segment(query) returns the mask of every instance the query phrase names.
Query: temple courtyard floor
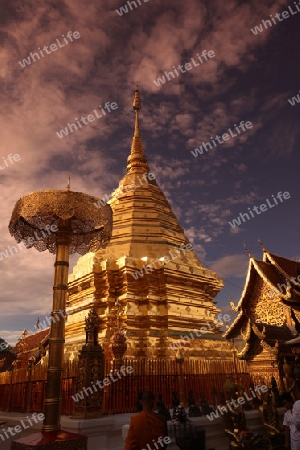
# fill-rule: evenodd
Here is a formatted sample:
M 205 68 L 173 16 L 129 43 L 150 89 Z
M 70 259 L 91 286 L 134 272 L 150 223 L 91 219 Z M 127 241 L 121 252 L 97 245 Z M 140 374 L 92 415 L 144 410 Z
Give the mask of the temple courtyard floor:
M 88 450 L 124 450 L 124 441 L 122 435 L 122 427 L 130 423 L 130 417 L 136 413 L 123 414 L 113 415 L 95 419 L 80 420 L 71 418 L 66 416 L 61 416 L 61 425 L 63 430 L 80 433 L 88 436 Z M 205 430 L 206 436 L 206 450 L 227 450 L 229 447 L 229 440 L 224 431 L 224 422 L 223 418 L 217 418 L 211 421 L 205 416 L 189 419 L 192 424 Z M 1 435 L 9 427 L 14 427 L 21 424 L 21 420 L 26 421 L 26 417 L 32 415 L 21 413 L 8 413 L 0 411 L 0 421 L 6 422 L 0 430 Z M 264 428 L 258 410 L 245 411 L 248 431 L 259 434 L 264 434 Z M 0 440 L 0 450 L 9 450 L 11 441 L 21 437 L 25 437 L 40 430 L 42 424 L 38 423 L 27 429 L 22 429 L 22 432 L 14 437 L 10 436 Z M 168 450 L 175 450 L 179 449 L 172 437 L 172 442 L 168 446 Z M 281 418 L 285 410 L 279 407 L 278 411 Z M 168 421 L 168 427 L 172 424 Z

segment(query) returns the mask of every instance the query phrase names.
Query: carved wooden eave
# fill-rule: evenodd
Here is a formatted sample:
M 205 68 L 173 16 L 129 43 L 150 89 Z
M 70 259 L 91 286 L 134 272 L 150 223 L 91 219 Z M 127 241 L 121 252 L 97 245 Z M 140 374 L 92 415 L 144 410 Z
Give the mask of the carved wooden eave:
M 296 287 L 300 288 L 300 283 L 295 276 L 296 275 L 300 275 L 300 261 L 294 261 L 271 253 L 264 248 L 263 261 L 269 261 L 277 269 L 284 279 L 289 279 L 290 283 L 295 285 Z M 295 291 L 295 294 L 300 296 L 300 291 Z M 296 280 L 292 280 L 291 277 L 296 278 Z
M 261 346 L 270 353 L 270 356 L 277 356 L 278 352 L 278 345 L 276 345 L 273 347 L 268 343 L 265 340 L 267 336 L 266 335 L 266 328 L 264 325 L 262 331 L 260 331 L 256 324 L 253 323 L 252 326 L 252 330 L 259 340 Z
M 244 334 L 241 330 L 241 335 L 244 341 L 247 342 L 250 340 L 251 335 L 251 331 L 252 327 L 251 324 L 251 320 L 249 317 L 248 322 L 246 326 L 246 330 Z
M 250 326 L 250 321 L 247 326 L 247 330 L 245 334 L 241 333 L 244 340 L 245 344 L 241 351 L 237 355 L 239 359 L 248 359 L 253 358 L 254 354 L 255 354 L 253 350 L 255 346 L 259 345 L 261 349 L 266 350 L 269 354 L 271 358 L 277 358 L 279 351 L 280 345 L 277 339 L 273 346 L 272 343 L 274 341 L 267 342 L 266 326 L 263 325 L 262 331 L 258 328 L 257 324 L 253 323 Z
M 277 357 L 278 353 L 278 349 L 274 347 L 273 347 L 266 342 L 262 340 L 261 339 L 260 343 L 263 348 L 263 349 L 267 350 L 270 354 L 270 356 Z
M 240 359 L 247 359 L 247 354 L 250 348 L 250 343 L 247 342 L 241 351 L 237 353 L 237 357 Z
M 237 312 L 238 312 L 238 305 L 236 306 L 235 307 L 234 303 L 230 297 L 230 306 L 232 311 Z
M 278 355 L 290 353 L 290 348 L 286 348 L 285 342 L 293 337 L 292 324 L 299 328 L 300 308 L 300 302 L 298 284 L 292 281 L 291 277 L 296 277 L 300 272 L 300 262 L 290 260 L 271 254 L 263 246 L 263 261 L 257 260 L 251 255 L 248 249 L 249 261 L 245 284 L 236 307 L 230 298 L 230 305 L 233 311 L 239 313 L 232 324 L 223 336 L 228 339 L 241 338 L 243 347 L 236 356 L 241 359 L 259 362 L 262 366 L 264 359 L 269 360 L 278 360 Z M 291 288 L 287 281 L 290 280 Z
M 236 337 L 240 334 L 239 329 L 243 325 L 244 321 L 249 319 L 244 317 L 247 307 L 248 300 L 252 293 L 251 285 L 253 285 L 255 280 L 256 272 L 257 272 L 261 275 L 258 271 L 255 262 L 254 257 L 250 256 L 244 288 L 242 292 L 241 297 L 236 307 L 231 300 L 230 304 L 233 311 L 240 312 L 233 322 L 224 335 L 225 338 L 230 339 Z M 275 286 L 271 285 L 273 289 Z M 269 286 L 271 284 L 268 281 Z
M 259 276 L 274 295 L 277 298 L 287 307 L 293 307 L 297 310 L 297 300 L 292 299 L 296 290 L 286 286 L 286 292 L 281 292 L 277 284 L 282 284 L 282 280 L 277 270 L 268 259 L 265 252 L 264 255 L 264 261 L 257 260 L 250 255 L 245 285 L 237 306 L 236 307 L 231 300 L 230 303 L 232 310 L 240 312 L 232 324 L 225 333 L 224 337 L 228 339 L 235 338 L 240 334 L 240 330 L 247 318 L 247 312 L 253 289 L 257 275 Z M 299 310 L 300 308 L 300 301 L 299 303 Z M 292 265 L 294 263 L 290 261 Z
M 250 280 L 252 276 L 253 268 L 252 257 L 250 257 L 248 266 L 245 284 L 240 300 L 236 308 L 239 310 L 241 309 L 248 293 L 248 287 L 250 283 Z
M 265 268 L 270 267 L 271 269 L 271 265 L 265 262 L 259 261 L 254 258 L 250 255 L 246 278 L 245 285 L 241 295 L 241 297 L 236 307 L 231 300 L 230 304 L 233 311 L 240 311 L 243 307 L 249 298 L 248 294 L 252 294 L 251 283 L 255 274 L 255 270 L 269 287 L 277 293 L 283 296 L 277 285 L 272 282 L 264 272 L 263 267 L 262 269 L 262 264 L 266 264 Z M 286 297 L 289 298 L 289 296 Z M 277 280 L 280 281 L 282 280 Z
M 263 260 L 270 263 L 278 274 L 281 279 L 279 283 L 280 283 L 283 289 L 285 289 L 285 293 L 281 292 L 281 294 L 283 301 L 286 305 L 291 307 L 296 310 L 300 311 L 300 283 L 298 279 L 300 272 L 300 261 L 296 261 L 285 258 L 271 253 L 263 246 Z M 288 280 L 290 285 L 287 285 L 286 279 Z
M 253 349 L 255 342 L 257 342 L 261 345 L 261 341 L 258 337 L 254 331 L 253 326 L 255 324 L 251 324 L 250 318 L 247 324 L 247 325 L 245 334 L 241 332 L 241 337 L 242 335 L 244 342 L 245 340 L 245 344 L 241 351 L 237 353 L 237 357 L 240 359 L 245 359 L 243 360 L 250 359 L 253 355 Z
M 239 334 L 240 332 L 240 328 L 244 325 L 242 324 L 248 320 L 243 311 L 241 310 L 238 315 L 235 319 L 231 325 L 226 331 L 223 336 L 224 337 L 227 339 L 232 339 L 236 338 Z
M 254 322 L 252 325 L 252 329 L 255 334 L 260 340 L 264 340 L 266 337 L 266 330 L 265 326 L 264 326 L 262 331 L 261 332 Z

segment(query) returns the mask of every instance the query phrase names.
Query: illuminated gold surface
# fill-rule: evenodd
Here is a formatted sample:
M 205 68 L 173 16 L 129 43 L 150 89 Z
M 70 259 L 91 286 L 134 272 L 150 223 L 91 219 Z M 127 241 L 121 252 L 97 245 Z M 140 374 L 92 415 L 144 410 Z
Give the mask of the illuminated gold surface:
M 56 232 L 53 232 L 50 227 L 56 227 L 57 232 L 61 220 L 65 221 L 69 219 L 71 232 L 69 251 L 70 254 L 77 252 L 82 255 L 90 251 L 94 251 L 107 244 L 111 235 L 111 229 L 112 213 L 111 208 L 107 205 L 100 208 L 95 208 L 95 203 L 100 199 L 83 193 L 70 191 L 54 190 L 48 190 L 46 191 L 34 192 L 21 198 L 16 202 L 9 225 L 9 231 L 15 238 L 17 242 L 26 241 L 26 245 L 29 249 L 33 246 L 39 251 L 44 251 L 47 249 L 54 254 L 56 253 Z M 28 238 L 33 238 L 33 242 L 29 243 Z M 37 235 L 33 235 L 36 231 Z
M 188 241 L 168 201 L 155 180 L 145 176 L 149 174 L 149 168 L 144 152 L 139 130 L 139 112 L 140 100 L 136 90 L 134 103 L 136 119 L 133 140 L 127 166 L 127 174 L 123 177 L 109 202 L 113 211 L 113 231 L 111 240 L 106 249 L 101 249 L 94 253 L 89 253 L 80 258 L 69 277 L 69 298 L 67 304 L 68 320 L 66 326 L 66 359 L 73 353 L 77 354 L 84 342 L 84 320 L 93 302 L 101 321 L 99 338 L 107 357 L 111 358 L 109 351 L 110 339 L 113 333 L 113 311 L 116 300 L 120 303 L 120 327 L 126 331 L 127 349 L 124 358 L 175 358 L 175 351 L 170 348 L 170 344 L 177 343 L 180 338 L 195 330 L 201 335 L 182 346 L 186 357 L 190 358 L 209 357 L 232 358 L 231 347 L 221 338 L 220 324 L 215 318 L 219 310 L 213 301 L 223 285 L 223 281 L 212 271 L 203 266 L 193 250 L 184 253 L 179 250 L 181 245 L 187 245 Z M 154 270 L 135 279 L 133 275 L 153 260 L 167 256 L 171 250 L 176 257 L 168 262 L 160 265 Z M 204 325 L 208 330 L 205 336 L 199 331 Z M 141 259 L 145 257 L 149 258 L 147 262 Z

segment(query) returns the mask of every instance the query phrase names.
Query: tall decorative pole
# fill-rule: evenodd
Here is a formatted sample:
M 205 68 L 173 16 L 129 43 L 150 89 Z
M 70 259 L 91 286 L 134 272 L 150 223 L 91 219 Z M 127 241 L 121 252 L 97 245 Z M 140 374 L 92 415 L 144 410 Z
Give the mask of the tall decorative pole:
M 185 400 L 184 395 L 183 376 L 183 372 L 182 368 L 184 360 L 184 356 L 182 350 L 179 348 L 175 356 L 176 361 L 179 365 L 180 372 L 179 377 L 179 381 L 180 391 L 179 395 L 180 399 L 180 403 L 183 407 L 184 406 Z
M 82 255 L 90 251 L 95 251 L 101 247 L 106 246 L 110 239 L 112 230 L 112 212 L 110 206 L 106 205 L 100 208 L 96 208 L 97 198 L 83 193 L 69 191 L 69 184 L 66 191 L 54 190 L 35 192 L 23 197 L 16 203 L 9 226 L 9 230 L 19 244 L 22 240 L 27 248 L 35 247 L 39 252 L 47 249 L 56 256 L 54 276 L 52 317 L 56 317 L 60 314 L 65 317 L 65 312 L 68 283 L 69 254 L 77 252 Z M 45 416 L 41 434 L 40 445 L 47 443 L 47 448 L 70 448 L 70 441 L 80 441 L 71 445 L 78 450 L 86 448 L 86 438 L 72 433 L 60 432 L 61 394 L 61 379 L 64 363 L 65 321 L 63 317 L 60 321 L 52 320 L 51 325 L 49 343 L 49 355 L 44 412 Z M 36 446 L 37 439 L 36 434 L 13 442 L 11 450 L 31 449 L 34 441 Z
M 126 337 L 125 336 L 123 330 L 120 329 L 120 320 L 119 316 L 120 304 L 117 300 L 115 303 L 116 311 L 116 323 L 115 332 L 110 340 L 110 344 L 109 348 L 111 352 L 112 357 L 111 366 L 111 372 L 116 373 L 120 369 L 123 364 L 123 357 L 127 349 Z
M 32 372 L 33 366 L 36 360 L 34 356 L 33 356 L 29 358 L 27 366 L 27 386 L 26 405 L 26 412 L 29 413 L 31 409 L 31 405 L 32 387 Z

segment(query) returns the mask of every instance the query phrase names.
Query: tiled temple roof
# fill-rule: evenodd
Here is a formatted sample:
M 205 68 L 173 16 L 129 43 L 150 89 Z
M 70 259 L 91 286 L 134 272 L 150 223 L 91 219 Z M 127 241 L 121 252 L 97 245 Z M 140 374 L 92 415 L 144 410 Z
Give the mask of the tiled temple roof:
M 230 340 L 240 335 L 248 323 L 252 326 L 255 325 L 260 332 L 265 326 L 265 341 L 272 341 L 277 340 L 283 342 L 292 338 L 293 334 L 288 326 L 279 326 L 260 323 L 264 320 L 255 321 L 251 313 L 253 306 L 253 302 L 257 301 L 257 294 L 254 293 L 256 287 L 260 283 L 267 287 L 268 291 L 271 295 L 268 299 L 269 303 L 273 298 L 274 304 L 279 300 L 288 310 L 291 306 L 295 311 L 297 316 L 300 306 L 300 283 L 290 277 L 296 278 L 300 272 L 300 262 L 287 259 L 273 254 L 269 252 L 262 246 L 263 250 L 263 260 L 258 260 L 251 256 L 249 252 L 249 264 L 244 288 L 237 306 L 235 306 L 231 303 L 232 309 L 239 314 L 223 336 Z M 244 346 L 244 354 L 249 350 L 248 345 L 247 350 Z M 266 301 L 261 297 L 260 302 Z
M 39 361 L 41 354 L 41 346 L 46 347 L 50 331 L 50 327 L 45 329 L 37 332 L 35 334 L 29 335 L 19 340 L 15 347 L 11 350 L 16 356 L 17 360 L 21 361 L 21 365 L 26 366 L 28 361 L 32 356 L 36 358 L 36 361 Z

